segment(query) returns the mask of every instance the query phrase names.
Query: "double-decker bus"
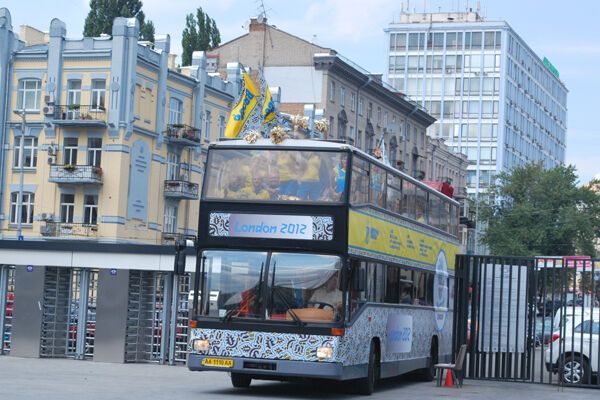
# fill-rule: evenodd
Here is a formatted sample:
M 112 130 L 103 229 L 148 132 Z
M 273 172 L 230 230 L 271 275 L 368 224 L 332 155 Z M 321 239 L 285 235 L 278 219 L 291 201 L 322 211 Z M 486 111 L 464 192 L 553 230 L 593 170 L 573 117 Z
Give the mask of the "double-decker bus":
M 248 145 L 243 139 L 210 144 L 200 206 L 198 250 L 189 346 L 188 368 L 195 371 L 214 370 L 230 372 L 233 387 L 248 387 L 253 379 L 289 380 L 294 377 L 351 380 L 357 393 L 371 394 L 377 380 L 417 370 L 424 379 L 433 380 L 435 363 L 449 360 L 451 352 L 454 259 L 457 252 L 458 202 L 347 144 L 309 140 L 289 140 L 276 145 L 265 139 Z

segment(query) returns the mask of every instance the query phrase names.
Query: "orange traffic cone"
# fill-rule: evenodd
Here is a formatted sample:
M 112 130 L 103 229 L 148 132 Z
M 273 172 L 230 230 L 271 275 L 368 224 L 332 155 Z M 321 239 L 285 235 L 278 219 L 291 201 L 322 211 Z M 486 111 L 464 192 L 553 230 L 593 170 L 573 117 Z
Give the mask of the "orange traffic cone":
M 445 380 L 444 387 L 454 387 L 454 383 L 453 379 L 452 370 L 448 368 Z

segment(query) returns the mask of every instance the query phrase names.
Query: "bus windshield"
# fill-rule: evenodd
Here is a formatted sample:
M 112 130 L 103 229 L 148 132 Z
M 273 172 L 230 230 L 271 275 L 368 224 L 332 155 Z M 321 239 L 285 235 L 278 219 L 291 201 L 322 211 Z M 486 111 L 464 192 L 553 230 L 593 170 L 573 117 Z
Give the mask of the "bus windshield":
M 202 299 L 204 315 L 219 317 L 225 321 L 235 318 L 323 323 L 338 321 L 342 319 L 342 293 L 340 289 L 342 263 L 340 257 L 328 255 L 292 253 L 272 253 L 270 258 L 266 252 L 241 251 L 228 251 L 204 251 L 206 279 L 204 287 L 209 296 Z
M 206 169 L 207 173 L 203 196 L 203 199 L 269 201 L 294 201 L 336 203 L 344 201 L 347 154 L 342 152 L 285 150 L 277 149 L 260 149 L 219 148 L 210 150 Z

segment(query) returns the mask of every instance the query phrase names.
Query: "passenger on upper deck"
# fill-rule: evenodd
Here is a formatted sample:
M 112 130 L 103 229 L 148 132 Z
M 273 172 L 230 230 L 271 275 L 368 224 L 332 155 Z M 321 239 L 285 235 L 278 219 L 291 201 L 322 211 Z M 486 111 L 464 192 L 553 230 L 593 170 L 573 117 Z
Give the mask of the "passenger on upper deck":
M 275 152 L 278 155 L 277 162 L 280 183 L 279 190 L 279 195 L 292 196 L 297 196 L 299 187 L 297 178 L 299 174 L 298 161 L 294 153 L 287 151 Z
M 321 158 L 315 153 L 309 153 L 306 158 L 303 157 L 300 162 L 300 168 L 302 172 L 301 181 L 299 186 L 298 195 L 302 200 L 319 200 L 323 188 L 320 183 L 320 176 Z

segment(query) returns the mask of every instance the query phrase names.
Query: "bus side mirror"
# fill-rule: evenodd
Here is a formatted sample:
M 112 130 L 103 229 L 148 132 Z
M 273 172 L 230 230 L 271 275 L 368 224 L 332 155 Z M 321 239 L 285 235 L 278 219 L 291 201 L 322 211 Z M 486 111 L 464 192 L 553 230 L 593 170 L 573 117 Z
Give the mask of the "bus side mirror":
M 366 269 L 362 268 L 358 269 L 353 270 L 352 278 L 352 287 L 353 291 L 361 292 L 365 291 L 366 275 Z

